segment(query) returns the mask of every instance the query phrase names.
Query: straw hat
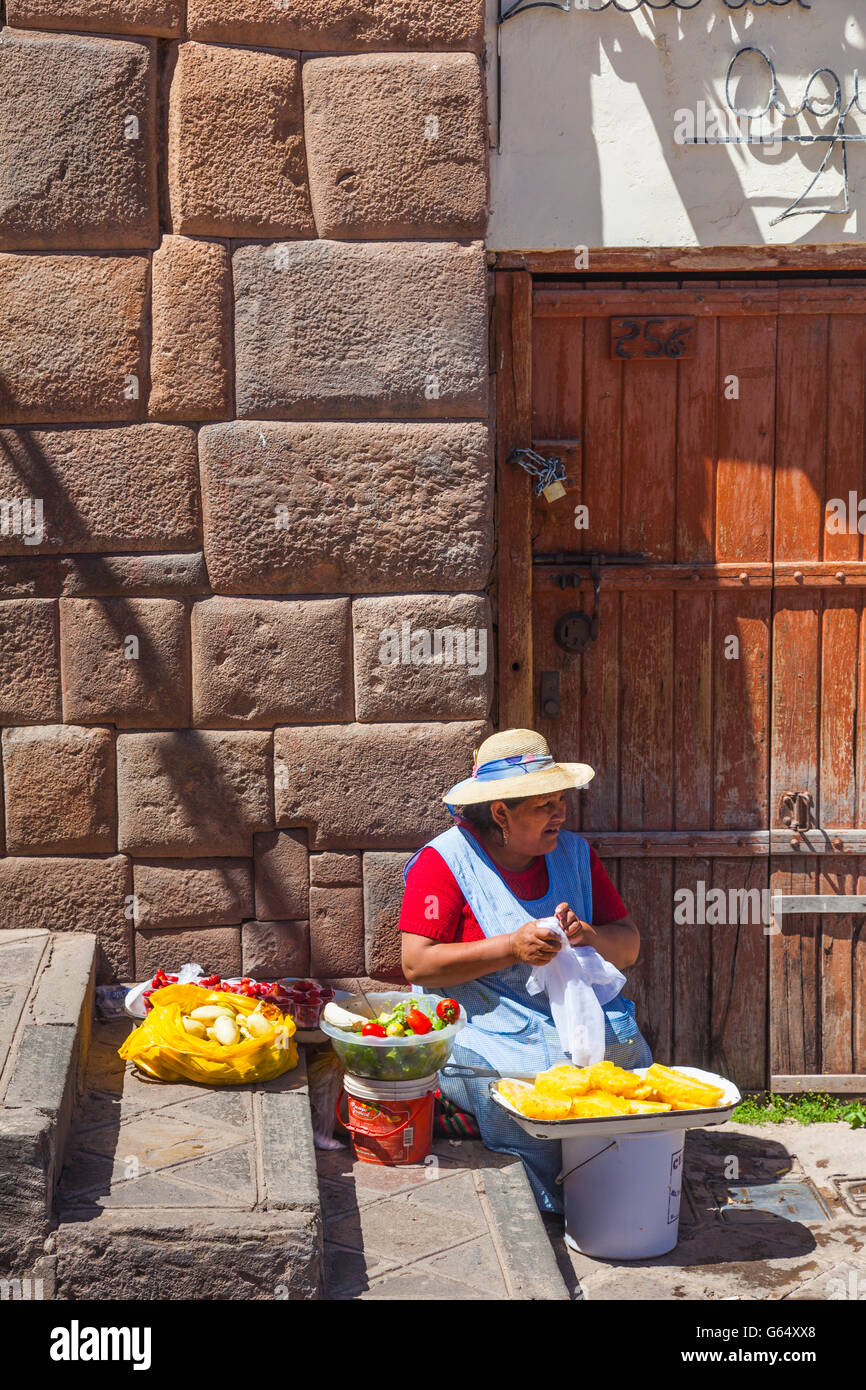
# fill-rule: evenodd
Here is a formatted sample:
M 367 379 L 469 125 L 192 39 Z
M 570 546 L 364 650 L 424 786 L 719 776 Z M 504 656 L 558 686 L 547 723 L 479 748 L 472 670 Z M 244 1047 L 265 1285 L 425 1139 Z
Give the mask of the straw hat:
M 539 733 L 525 729 L 510 729 L 491 735 L 475 752 L 472 776 L 458 783 L 444 795 L 443 800 L 449 806 L 462 806 L 512 798 L 542 795 L 566 789 L 585 787 L 595 775 L 593 767 L 580 763 L 559 763 L 553 759 L 546 741 Z

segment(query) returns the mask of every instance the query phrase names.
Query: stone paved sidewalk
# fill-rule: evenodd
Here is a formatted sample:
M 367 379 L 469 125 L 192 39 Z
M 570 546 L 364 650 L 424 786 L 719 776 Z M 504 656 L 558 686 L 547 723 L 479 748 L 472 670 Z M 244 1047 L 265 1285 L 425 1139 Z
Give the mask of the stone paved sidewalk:
M 325 1297 L 331 1300 L 567 1300 L 569 1295 L 547 1241 L 543 1225 L 519 1160 L 490 1152 L 477 1142 L 438 1140 L 426 1165 L 389 1168 L 357 1162 L 349 1149 L 318 1153 L 318 1172 L 325 1227 Z
M 56 1289 L 57 1298 L 317 1298 L 321 1284 L 321 1238 L 319 1202 L 303 1053 L 297 1068 L 264 1085 L 222 1088 L 149 1082 L 122 1061 L 116 1051 L 131 1024 L 122 1022 L 95 1024 L 85 1080 L 86 1092 L 75 1115 L 55 1204 L 58 1218 Z M 207 1258 L 229 1244 L 231 1261 Z
M 591 1259 L 565 1246 L 561 1221 L 549 1221 L 548 1228 L 559 1264 L 574 1297 L 590 1300 L 808 1300 L 866 1299 L 866 1129 L 853 1130 L 845 1123 L 803 1125 L 789 1124 L 757 1126 L 733 1124 L 689 1131 L 686 1140 L 679 1243 L 671 1253 L 651 1260 L 623 1262 Z

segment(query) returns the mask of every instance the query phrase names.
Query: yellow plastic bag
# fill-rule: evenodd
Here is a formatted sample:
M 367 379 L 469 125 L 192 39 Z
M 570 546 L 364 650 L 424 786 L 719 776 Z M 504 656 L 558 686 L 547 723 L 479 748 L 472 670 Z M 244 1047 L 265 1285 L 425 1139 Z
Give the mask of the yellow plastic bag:
M 214 1003 L 231 1007 L 240 1018 L 256 1009 L 259 1001 L 189 984 L 168 986 L 154 992 L 151 997 L 152 1008 L 143 1022 L 131 1033 L 118 1050 L 121 1057 L 132 1062 L 148 1077 L 170 1082 L 191 1081 L 211 1085 L 234 1085 L 270 1080 L 296 1067 L 298 1059 L 294 1020 L 281 1015 L 276 1006 L 265 1004 L 263 1011 L 271 1028 L 262 1036 L 227 1046 L 209 1039 L 200 1039 L 186 1032 L 180 1019 L 202 1005 Z

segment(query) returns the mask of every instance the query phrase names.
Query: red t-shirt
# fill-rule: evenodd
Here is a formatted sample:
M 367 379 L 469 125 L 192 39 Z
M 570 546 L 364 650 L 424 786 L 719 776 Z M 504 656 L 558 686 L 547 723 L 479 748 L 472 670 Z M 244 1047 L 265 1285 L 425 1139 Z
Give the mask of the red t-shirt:
M 401 931 L 426 937 L 441 942 L 459 942 L 483 939 L 484 935 L 451 870 L 437 851 L 429 847 L 422 850 L 409 873 L 404 893 L 399 926 Z M 591 882 L 593 905 L 593 926 L 619 920 L 627 915 L 627 909 L 594 851 L 590 849 Z M 497 870 L 510 891 L 523 901 L 530 903 L 543 897 L 548 892 L 548 874 L 544 856 L 539 856 L 525 872 L 513 873 L 497 866 Z M 472 826 L 461 825 L 470 833 L 480 840 Z

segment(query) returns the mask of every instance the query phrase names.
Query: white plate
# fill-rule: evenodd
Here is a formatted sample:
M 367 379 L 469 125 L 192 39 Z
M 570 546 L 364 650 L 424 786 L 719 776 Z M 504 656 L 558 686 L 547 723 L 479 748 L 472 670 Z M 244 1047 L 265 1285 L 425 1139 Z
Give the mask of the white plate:
M 151 979 L 132 987 L 127 993 L 124 1000 L 124 1007 L 127 1014 L 138 1021 L 142 1021 L 146 1016 L 143 994 L 151 986 L 152 976 Z M 335 1002 L 350 997 L 349 992 L 342 990 L 334 990 Z M 280 977 L 287 983 L 291 983 L 298 979 L 305 979 L 311 977 Z M 233 984 L 239 984 L 241 977 L 230 977 L 227 982 Z M 191 983 L 199 983 L 194 979 Z M 323 1041 L 325 1035 L 321 1035 Z M 320 1030 L 315 1030 L 317 1034 Z
M 535 1138 L 559 1140 L 588 1136 L 635 1133 L 698 1127 L 722 1124 L 731 1118 L 731 1114 L 742 1098 L 734 1083 L 718 1075 L 693 1067 L 677 1066 L 677 1070 L 695 1079 L 723 1089 L 724 1094 L 717 1108 L 667 1111 L 643 1115 L 620 1115 L 601 1117 L 575 1118 L 552 1121 L 534 1120 L 523 1115 L 504 1097 L 495 1090 L 497 1082 L 491 1082 L 489 1089 L 494 1102 L 511 1115 L 525 1132 Z M 534 1075 L 506 1079 L 534 1081 Z M 646 1075 L 647 1068 L 634 1069 L 636 1075 Z

